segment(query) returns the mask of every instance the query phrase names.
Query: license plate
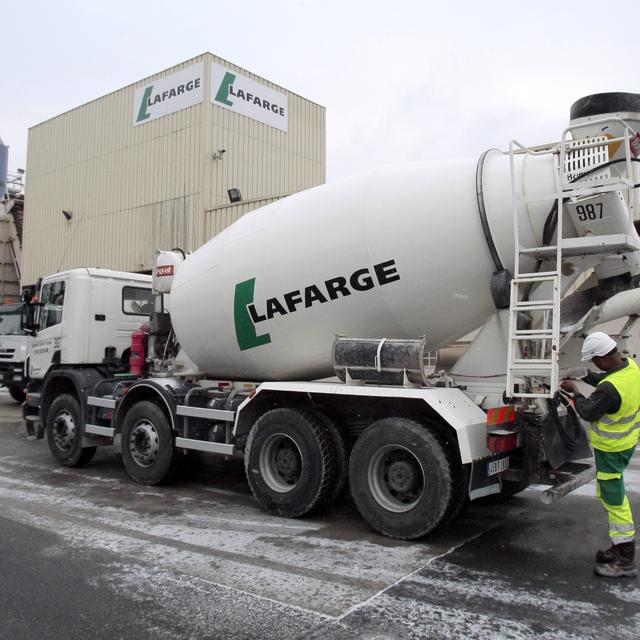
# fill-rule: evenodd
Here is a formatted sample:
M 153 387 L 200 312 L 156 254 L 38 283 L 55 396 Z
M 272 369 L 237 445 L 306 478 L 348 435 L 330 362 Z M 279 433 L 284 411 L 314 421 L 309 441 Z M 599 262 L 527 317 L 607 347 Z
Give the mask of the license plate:
M 504 471 L 509 468 L 509 457 L 507 457 L 496 460 L 487 463 L 487 476 L 491 476 Z

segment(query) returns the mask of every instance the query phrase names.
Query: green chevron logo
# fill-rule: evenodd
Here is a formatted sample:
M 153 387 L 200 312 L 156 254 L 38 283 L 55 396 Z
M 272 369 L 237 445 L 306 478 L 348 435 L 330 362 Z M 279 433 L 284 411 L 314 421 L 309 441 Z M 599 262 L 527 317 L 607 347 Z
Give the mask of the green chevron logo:
M 253 278 L 237 284 L 236 283 L 234 299 L 234 316 L 236 336 L 239 348 L 243 351 L 267 344 L 271 343 L 271 338 L 269 333 L 257 335 L 256 328 L 247 308 L 253 306 L 255 283 L 255 278 Z
M 140 105 L 136 122 L 140 122 L 145 120 L 150 117 L 150 113 L 148 112 L 149 100 L 152 94 L 153 89 L 153 85 L 149 85 L 145 89 Z
M 227 71 L 224 76 L 216 94 L 215 101 L 219 102 L 228 106 L 233 106 L 233 101 L 229 100 L 229 96 L 232 91 L 232 86 L 236 79 L 235 75 Z

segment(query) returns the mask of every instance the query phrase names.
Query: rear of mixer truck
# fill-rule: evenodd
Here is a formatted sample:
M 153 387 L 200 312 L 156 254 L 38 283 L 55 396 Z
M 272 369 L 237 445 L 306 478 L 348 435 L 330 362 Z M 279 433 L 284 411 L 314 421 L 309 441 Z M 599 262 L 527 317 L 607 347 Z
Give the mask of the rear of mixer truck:
M 549 503 L 595 477 L 584 425 L 558 389 L 560 376 L 579 365 L 580 340 L 591 328 L 610 320 L 627 318 L 618 340 L 623 351 L 640 312 L 640 239 L 637 234 L 640 95 L 602 94 L 581 99 L 571 107 L 571 120 L 558 143 L 529 148 L 513 141 L 508 151 L 489 150 L 479 158 L 392 166 L 368 175 L 308 190 L 251 212 L 187 257 L 180 251 L 159 252 L 153 278 L 124 273 L 77 270 L 44 278 L 40 307 L 27 324 L 34 334 L 25 417 L 46 437 L 54 458 L 65 467 L 87 465 L 98 447 L 119 441 L 126 470 L 134 480 L 148 485 L 169 482 L 189 460 L 188 451 L 243 457 L 248 483 L 258 503 L 270 513 L 296 518 L 328 506 L 348 485 L 357 509 L 376 531 L 399 538 L 414 539 L 452 521 L 470 500 L 492 495 L 508 497 L 534 483 L 550 485 L 541 495 Z M 426 370 L 425 356 L 479 328 L 466 351 L 449 370 Z M 52 332 L 48 322 L 55 290 L 65 289 L 64 309 Z M 112 283 L 101 291 L 73 286 L 74 278 L 89 280 L 105 277 Z M 134 314 L 124 311 L 125 290 L 138 289 Z

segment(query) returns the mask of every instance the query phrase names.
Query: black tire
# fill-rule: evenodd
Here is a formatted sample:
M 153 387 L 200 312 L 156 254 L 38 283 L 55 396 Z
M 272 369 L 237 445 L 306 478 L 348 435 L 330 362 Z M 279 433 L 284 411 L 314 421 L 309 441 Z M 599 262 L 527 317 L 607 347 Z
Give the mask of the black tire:
M 25 401 L 26 395 L 24 389 L 22 385 L 11 385 L 8 389 L 11 397 L 17 402 L 21 404 Z
M 327 431 L 333 446 L 334 459 L 335 463 L 335 479 L 332 489 L 325 494 L 325 498 L 318 505 L 319 508 L 328 506 L 334 502 L 344 491 L 347 485 L 348 473 L 348 454 L 344 439 L 340 431 L 333 421 L 327 416 L 319 411 L 314 411 L 314 414 L 324 426 Z
M 131 407 L 124 418 L 121 433 L 122 458 L 129 476 L 138 483 L 149 485 L 168 484 L 174 480 L 179 470 L 181 457 L 175 445 L 175 438 L 169 421 L 164 411 L 154 401 L 139 401 Z
M 286 517 L 299 517 L 326 503 L 327 497 L 334 489 L 336 477 L 334 448 L 328 431 L 317 416 L 304 410 L 285 408 L 278 408 L 270 411 L 261 416 L 252 427 L 247 442 L 245 453 L 245 470 L 249 485 L 256 499 L 267 512 Z
M 97 447 L 82 447 L 82 441 L 84 433 L 84 425 L 82 421 L 80 407 L 76 398 L 69 394 L 61 394 L 52 401 L 47 414 L 46 425 L 47 442 L 52 455 L 60 465 L 67 467 L 81 467 L 85 465 L 93 458 Z
M 444 523 L 458 504 L 456 500 L 457 489 L 451 462 L 452 455 L 442 437 L 422 424 L 405 418 L 385 418 L 369 426 L 357 440 L 350 457 L 349 474 L 351 493 L 358 510 L 369 525 L 381 534 L 400 539 L 415 539 L 425 535 Z
M 452 491 L 451 499 L 441 526 L 448 525 L 459 517 L 468 507 L 470 503 L 469 492 L 469 488 L 471 465 L 469 464 L 463 465 L 460 459 L 457 442 L 455 435 L 442 429 L 438 429 L 438 425 L 426 421 L 426 425 L 439 440 L 444 451 L 448 458 L 451 471 Z

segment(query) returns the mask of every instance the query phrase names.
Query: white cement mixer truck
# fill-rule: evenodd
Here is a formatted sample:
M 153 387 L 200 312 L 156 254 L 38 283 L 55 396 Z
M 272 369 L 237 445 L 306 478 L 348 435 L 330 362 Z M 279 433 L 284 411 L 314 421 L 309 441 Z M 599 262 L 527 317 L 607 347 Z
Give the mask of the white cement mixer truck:
M 87 464 L 98 446 L 112 444 L 118 436 L 127 473 L 143 484 L 170 482 L 192 450 L 225 456 L 243 456 L 248 482 L 257 501 L 271 513 L 295 518 L 326 506 L 348 485 L 359 512 L 376 531 L 400 538 L 417 538 L 454 519 L 468 501 L 493 494 L 512 495 L 534 482 L 550 485 L 542 499 L 550 502 L 594 477 L 583 425 L 557 391 L 560 374 L 577 364 L 580 339 L 592 326 L 617 318 L 629 318 L 619 338 L 622 350 L 640 312 L 640 240 L 633 225 L 638 216 L 640 95 L 620 93 L 587 96 L 571 106 L 571 121 L 557 143 L 528 148 L 513 141 L 508 151 L 489 150 L 479 158 L 398 166 L 302 192 L 248 214 L 192 254 L 160 251 L 154 275 L 154 301 L 147 328 L 134 333 L 127 357 L 106 330 L 91 340 L 105 357 L 80 360 L 61 342 L 75 339 L 74 314 L 63 316 L 58 348 L 32 359 L 24 417 L 40 424 L 56 461 L 69 467 Z M 465 354 L 448 371 L 427 371 L 424 356 L 480 327 Z M 70 277 L 68 273 L 46 277 L 42 287 L 54 288 Z M 27 323 L 37 336 L 43 332 L 42 316 Z M 80 306 L 68 287 L 65 308 Z M 124 281 L 134 274 L 115 274 Z

